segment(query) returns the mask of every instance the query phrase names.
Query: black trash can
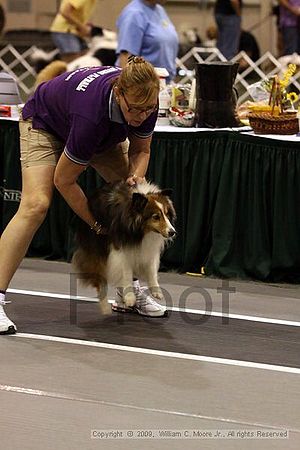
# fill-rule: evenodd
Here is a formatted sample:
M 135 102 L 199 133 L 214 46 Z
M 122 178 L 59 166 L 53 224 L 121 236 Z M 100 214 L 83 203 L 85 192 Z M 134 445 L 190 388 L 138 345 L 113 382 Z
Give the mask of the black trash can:
M 230 62 L 205 62 L 196 65 L 196 106 L 195 123 L 196 127 L 209 127 L 214 128 L 233 127 L 242 126 L 236 115 L 236 95 L 233 88 L 234 83 L 237 73 L 239 64 Z

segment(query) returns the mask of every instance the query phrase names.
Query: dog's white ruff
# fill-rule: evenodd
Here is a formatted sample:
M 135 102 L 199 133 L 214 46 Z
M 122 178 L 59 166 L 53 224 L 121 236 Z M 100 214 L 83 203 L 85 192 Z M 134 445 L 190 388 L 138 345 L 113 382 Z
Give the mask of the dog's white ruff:
M 151 232 L 146 234 L 141 243 L 133 247 L 130 246 L 116 250 L 117 249 L 112 248 L 108 257 L 107 266 L 107 277 L 108 283 L 115 286 L 124 287 L 127 285 L 132 284 L 132 276 L 145 281 L 146 281 L 149 287 L 158 286 L 157 274 L 159 267 L 160 259 L 160 255 L 164 247 L 164 239 L 159 233 Z M 127 283 L 127 277 L 129 278 Z

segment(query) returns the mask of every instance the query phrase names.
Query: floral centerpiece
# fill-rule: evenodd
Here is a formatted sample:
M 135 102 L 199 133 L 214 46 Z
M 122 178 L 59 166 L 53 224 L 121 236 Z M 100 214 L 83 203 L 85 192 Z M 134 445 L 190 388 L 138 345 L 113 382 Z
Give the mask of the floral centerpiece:
M 269 104 L 276 103 L 275 92 L 275 87 L 277 92 L 277 96 L 280 96 L 280 103 L 282 104 L 282 108 L 285 109 L 290 108 L 295 109 L 294 104 L 298 101 L 299 97 L 295 92 L 287 92 L 287 86 L 289 85 L 291 77 L 293 76 L 296 71 L 296 64 L 289 64 L 286 71 L 285 71 L 281 80 L 277 75 L 269 79 L 262 81 L 262 86 L 270 95 Z
M 262 86 L 269 94 L 269 100 L 267 105 L 252 106 L 249 116 L 249 121 L 251 126 L 256 134 L 294 134 L 298 132 L 299 128 L 297 116 L 294 104 L 298 99 L 298 95 L 294 92 L 288 93 L 286 89 L 292 76 L 296 70 L 296 66 L 290 63 L 281 80 L 278 75 L 262 82 Z M 288 108 L 292 107 L 292 111 Z

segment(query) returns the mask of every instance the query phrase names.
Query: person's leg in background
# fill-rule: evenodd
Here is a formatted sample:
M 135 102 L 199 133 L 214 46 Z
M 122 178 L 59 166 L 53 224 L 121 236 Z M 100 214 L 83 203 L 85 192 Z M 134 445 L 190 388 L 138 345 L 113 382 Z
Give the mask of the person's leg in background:
M 239 44 L 240 40 L 241 26 L 241 17 L 234 15 L 226 15 L 216 14 L 216 21 L 218 29 L 217 47 L 222 54 L 229 60 L 233 58 L 238 52 Z
M 291 55 L 298 52 L 298 44 L 300 39 L 298 27 L 282 27 L 281 30 L 282 34 L 283 48 L 283 55 Z
M 79 57 L 84 55 L 88 51 L 88 47 L 84 39 L 71 33 L 66 33 L 52 32 L 51 34 L 52 40 L 55 46 L 59 51 L 60 57 L 64 62 L 69 63 Z

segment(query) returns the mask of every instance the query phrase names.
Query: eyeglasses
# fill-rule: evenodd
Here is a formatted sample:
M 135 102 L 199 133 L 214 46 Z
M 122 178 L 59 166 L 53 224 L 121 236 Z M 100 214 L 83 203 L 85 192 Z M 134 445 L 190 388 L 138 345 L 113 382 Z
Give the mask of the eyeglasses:
M 139 115 L 144 113 L 147 115 L 149 115 L 158 109 L 158 104 L 142 109 L 144 108 L 131 107 L 128 102 L 126 98 L 124 93 L 121 94 L 123 98 L 127 108 L 127 112 L 135 115 Z

